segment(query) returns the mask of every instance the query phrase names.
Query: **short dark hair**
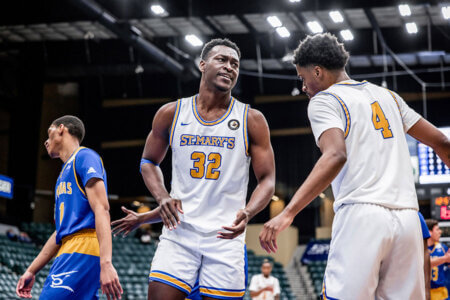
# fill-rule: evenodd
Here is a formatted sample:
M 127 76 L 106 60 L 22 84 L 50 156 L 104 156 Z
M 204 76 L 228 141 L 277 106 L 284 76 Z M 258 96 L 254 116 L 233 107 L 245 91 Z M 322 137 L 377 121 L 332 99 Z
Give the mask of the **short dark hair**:
M 273 265 L 271 261 L 269 259 L 265 258 L 264 260 L 263 258 L 263 262 L 262 260 L 261 266 L 268 263 L 268 265 L 269 263 L 272 268 L 273 266 Z
M 208 57 L 208 55 L 213 47 L 222 45 L 233 49 L 237 52 L 239 59 L 241 58 L 241 53 L 239 48 L 235 43 L 230 40 L 226 38 L 222 39 L 220 38 L 216 38 L 218 39 L 213 39 L 204 45 L 200 56 L 202 60 L 206 60 Z
M 78 139 L 80 143 L 83 141 L 85 134 L 85 128 L 83 123 L 78 117 L 71 115 L 66 115 L 57 119 L 52 122 L 52 125 L 58 126 L 62 124 L 68 129 L 69 134 L 70 134 Z
M 438 221 L 434 219 L 428 219 L 425 221 L 427 226 L 430 232 L 431 231 L 432 231 L 434 227 L 434 226 L 438 225 Z
M 303 40 L 302 40 L 297 48 L 294 52 L 294 56 L 293 63 L 302 67 L 313 65 L 319 65 L 330 70 L 336 70 L 344 68 L 349 58 L 349 54 L 345 49 L 343 44 L 338 42 L 337 37 L 329 33 L 322 33 L 324 34 L 309 35 Z

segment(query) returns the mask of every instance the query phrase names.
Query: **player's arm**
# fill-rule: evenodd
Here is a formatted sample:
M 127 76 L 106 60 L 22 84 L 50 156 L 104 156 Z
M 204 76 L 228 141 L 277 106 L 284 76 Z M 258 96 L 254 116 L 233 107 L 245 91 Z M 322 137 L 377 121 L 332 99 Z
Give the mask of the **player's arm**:
M 430 253 L 428 249 L 427 240 L 429 239 L 423 239 L 424 247 L 424 268 L 425 288 L 425 292 L 426 300 L 430 300 L 431 279 L 431 270 Z
M 60 248 L 60 245 L 56 244 L 56 230 L 49 238 L 40 252 L 27 269 L 24 274 L 20 277 L 16 287 L 16 294 L 20 297 L 27 298 L 31 298 L 31 290 L 35 280 L 35 275 L 55 256 L 57 252 Z
M 151 131 L 147 137 L 142 157 L 146 160 L 141 166 L 141 173 L 146 186 L 158 203 L 160 207 L 160 215 L 164 225 L 170 229 L 175 228 L 179 221 L 178 212 L 183 213 L 181 206 L 181 201 L 171 198 L 164 184 L 164 177 L 159 165 L 166 155 L 169 144 L 170 130 L 174 117 L 176 106 L 176 102 L 172 102 L 165 105 L 159 109 L 154 118 Z
M 244 210 L 239 211 L 235 220 L 232 226 L 223 226 L 228 232 L 219 232 L 218 238 L 231 239 L 243 233 L 249 220 L 266 207 L 274 193 L 275 187 L 275 170 L 274 155 L 270 139 L 270 131 L 266 120 L 262 113 L 254 109 L 250 109 L 248 115 L 248 121 L 249 151 L 252 161 L 252 166 L 258 183 L 250 198 L 250 199 Z
M 95 216 L 95 227 L 99 244 L 100 254 L 100 277 L 101 289 L 104 294 L 106 294 L 108 299 L 120 299 L 123 292 L 117 273 L 112 264 L 112 243 L 110 223 L 109 205 L 105 185 L 103 180 L 99 178 L 90 178 L 85 187 L 87 197 L 91 208 Z
M 121 209 L 126 215 L 124 218 L 114 221 L 110 224 L 115 227 L 111 230 L 115 236 L 122 234 L 125 238 L 128 234 L 136 229 L 143 224 L 151 224 L 161 222 L 162 220 L 159 213 L 160 211 L 160 207 L 150 211 L 143 213 L 137 213 L 133 211 L 129 210 L 122 206 Z
M 414 124 L 408 131 L 407 133 L 416 139 L 425 144 L 431 147 L 445 164 L 450 168 L 450 139 L 443 133 L 432 124 L 423 118 L 422 118 Z
M 319 145 L 322 155 L 307 178 L 294 195 L 290 202 L 280 214 L 265 224 L 260 234 L 260 244 L 268 253 L 277 251 L 276 239 L 278 234 L 292 223 L 294 217 L 324 190 L 329 186 L 332 181 L 338 174 L 347 160 L 344 133 L 341 129 L 335 128 L 330 128 L 322 133 L 319 139 Z
M 431 257 L 430 267 L 433 268 L 439 266 L 443 264 L 448 263 L 450 262 L 450 250 L 449 250 L 443 255 L 445 256 L 439 257 Z

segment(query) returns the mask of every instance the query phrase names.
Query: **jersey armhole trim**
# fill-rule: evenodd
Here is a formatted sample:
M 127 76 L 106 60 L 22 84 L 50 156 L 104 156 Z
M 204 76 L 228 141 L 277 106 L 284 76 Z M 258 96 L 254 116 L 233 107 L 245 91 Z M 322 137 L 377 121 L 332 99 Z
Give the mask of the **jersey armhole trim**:
M 343 100 L 337 95 L 333 93 L 329 92 L 321 92 L 321 93 L 330 95 L 334 97 L 339 103 L 341 107 L 344 112 L 345 118 L 346 118 L 346 122 L 344 134 L 344 138 L 347 138 L 348 135 L 351 127 L 351 117 L 348 108 Z
M 248 129 L 248 113 L 251 105 L 247 104 L 245 106 L 243 117 L 243 133 L 244 139 L 245 153 L 248 157 L 249 155 L 249 148 Z
M 398 108 L 400 115 L 401 117 L 401 111 L 400 106 L 397 99 L 394 94 L 391 90 L 387 89 L 388 92 L 390 93 L 394 100 Z
M 171 148 L 172 146 L 173 138 L 177 121 L 179 116 L 181 103 L 181 99 L 179 99 L 177 100 L 176 109 L 174 115 L 174 116 L 171 127 L 170 135 L 169 140 L 169 144 Z
M 84 147 L 80 147 L 74 155 L 73 166 L 74 176 L 77 186 L 84 196 L 86 197 L 86 194 L 83 188 L 81 188 L 81 187 L 78 180 L 78 175 L 76 171 L 76 156 L 80 150 L 85 149 L 87 149 Z

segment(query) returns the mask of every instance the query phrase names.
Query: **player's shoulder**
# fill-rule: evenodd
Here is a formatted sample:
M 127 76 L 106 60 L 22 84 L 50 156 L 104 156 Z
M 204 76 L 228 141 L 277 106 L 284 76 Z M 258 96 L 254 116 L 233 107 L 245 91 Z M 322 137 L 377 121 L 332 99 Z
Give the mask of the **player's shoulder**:
M 76 156 L 77 160 L 92 159 L 100 159 L 100 155 L 97 152 L 90 148 L 85 147 L 81 147 L 79 151 L 77 152 Z

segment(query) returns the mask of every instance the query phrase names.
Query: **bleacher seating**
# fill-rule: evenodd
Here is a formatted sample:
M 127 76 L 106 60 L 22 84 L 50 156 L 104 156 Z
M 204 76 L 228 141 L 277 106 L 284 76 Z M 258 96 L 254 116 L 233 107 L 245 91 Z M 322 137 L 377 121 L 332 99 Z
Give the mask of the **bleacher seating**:
M 126 238 L 118 237 L 113 237 L 113 263 L 118 273 L 124 292 L 122 299 L 127 300 L 138 300 L 147 299 L 148 277 L 151 261 L 156 249 L 156 245 L 154 242 L 147 244 L 143 244 L 132 234 Z M 5 236 L 0 236 L 0 247 L 2 250 L 0 254 L 0 300 L 20 299 L 15 294 L 15 289 L 19 276 L 25 271 L 28 266 L 40 251 L 39 247 L 34 244 L 29 244 L 11 241 Z M 54 230 L 53 226 L 49 224 L 31 223 L 22 223 L 21 229 L 27 232 L 33 240 L 37 241 L 42 246 Z M 295 299 L 285 273 L 281 264 L 274 262 L 272 275 L 279 279 L 281 290 L 281 300 L 293 300 Z M 259 273 L 262 261 L 266 258 L 273 262 L 272 257 L 258 256 L 252 251 L 248 249 L 249 275 L 248 285 L 252 276 Z M 33 299 L 37 299 L 50 269 L 51 262 L 45 268 L 38 273 L 32 292 Z M 248 290 L 244 297 L 245 300 L 251 299 Z M 107 299 L 100 291 L 101 299 Z

